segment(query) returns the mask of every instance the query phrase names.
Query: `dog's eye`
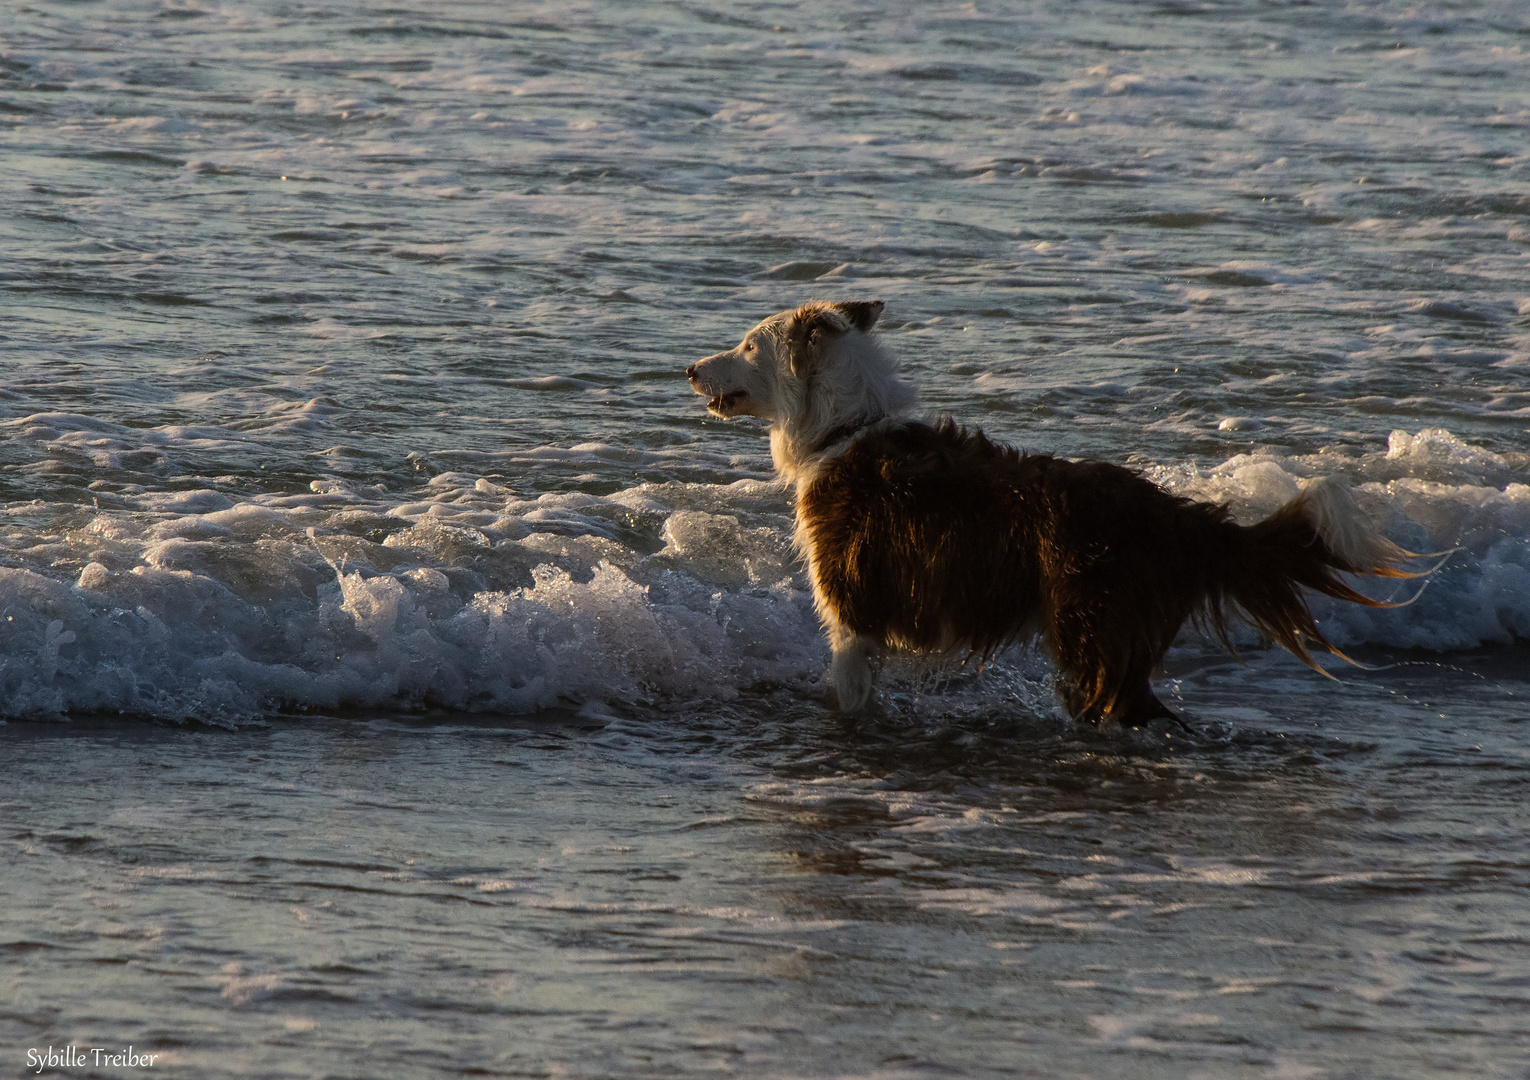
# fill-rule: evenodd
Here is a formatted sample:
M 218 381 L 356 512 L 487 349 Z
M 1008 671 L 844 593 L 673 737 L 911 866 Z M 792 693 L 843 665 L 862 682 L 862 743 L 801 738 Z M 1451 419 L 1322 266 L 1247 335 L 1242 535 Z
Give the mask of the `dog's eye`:
M 750 341 L 744 344 L 744 352 L 754 352 L 756 347 L 754 342 Z

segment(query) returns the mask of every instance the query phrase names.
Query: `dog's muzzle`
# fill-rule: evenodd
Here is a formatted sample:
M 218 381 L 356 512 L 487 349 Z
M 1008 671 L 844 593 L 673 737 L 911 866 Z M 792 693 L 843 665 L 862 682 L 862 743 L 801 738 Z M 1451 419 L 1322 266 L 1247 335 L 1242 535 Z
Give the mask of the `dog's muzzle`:
M 725 416 L 746 397 L 746 392 L 742 390 L 714 394 L 710 388 L 700 385 L 698 381 L 700 377 L 699 368 L 701 361 L 687 367 L 686 375 L 696 393 L 708 396 L 708 409 L 718 415 Z

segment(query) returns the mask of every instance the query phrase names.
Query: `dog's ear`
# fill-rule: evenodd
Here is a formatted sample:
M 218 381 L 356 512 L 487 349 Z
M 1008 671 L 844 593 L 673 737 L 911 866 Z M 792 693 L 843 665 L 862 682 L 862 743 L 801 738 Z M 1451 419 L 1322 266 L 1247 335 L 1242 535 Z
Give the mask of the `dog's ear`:
M 835 305 L 818 302 L 804 305 L 794 312 L 787 328 L 791 374 L 800 379 L 813 367 L 828 342 L 843 335 L 852 325 L 846 315 Z
M 882 300 L 870 301 L 837 302 L 831 306 L 843 313 L 853 327 L 862 332 L 869 332 L 883 312 L 885 305 Z
M 794 312 L 787 328 L 792 374 L 801 379 L 817 360 L 828 342 L 845 334 L 851 327 L 866 333 L 872 328 L 884 308 L 883 301 L 815 302 L 803 305 Z

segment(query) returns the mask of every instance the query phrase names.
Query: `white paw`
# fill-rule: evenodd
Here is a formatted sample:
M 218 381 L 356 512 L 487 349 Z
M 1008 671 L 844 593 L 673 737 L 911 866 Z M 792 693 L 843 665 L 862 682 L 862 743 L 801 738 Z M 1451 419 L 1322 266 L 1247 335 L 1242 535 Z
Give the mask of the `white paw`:
M 865 646 L 857 643 L 835 653 L 830 671 L 840 710 L 847 713 L 857 713 L 864 710 L 872 694 L 874 680 L 869 651 Z

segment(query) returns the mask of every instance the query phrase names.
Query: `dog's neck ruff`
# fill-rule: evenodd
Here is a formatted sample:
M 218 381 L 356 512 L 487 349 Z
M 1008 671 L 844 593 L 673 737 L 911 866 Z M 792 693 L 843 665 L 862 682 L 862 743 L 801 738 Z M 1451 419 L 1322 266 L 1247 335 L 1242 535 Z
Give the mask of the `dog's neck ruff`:
M 808 450 L 808 454 L 815 456 L 823 453 L 836 444 L 848 440 L 861 431 L 886 417 L 865 417 L 837 426 L 829 431 Z
M 785 481 L 801 486 L 805 482 L 810 482 L 835 448 L 845 446 L 851 440 L 868 429 L 889 419 L 889 414 L 865 417 L 835 426 L 811 443 L 799 442 L 781 427 L 772 428 L 772 453 L 778 476 Z

